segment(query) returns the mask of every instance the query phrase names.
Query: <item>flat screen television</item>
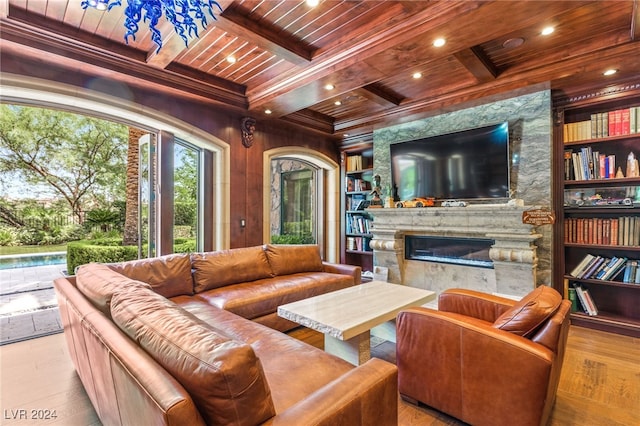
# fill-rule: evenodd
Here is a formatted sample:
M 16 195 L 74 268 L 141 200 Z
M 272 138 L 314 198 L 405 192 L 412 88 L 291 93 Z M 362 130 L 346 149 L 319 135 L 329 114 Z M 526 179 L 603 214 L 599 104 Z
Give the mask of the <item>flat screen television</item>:
M 415 140 L 390 144 L 392 183 L 395 187 L 397 196 L 403 201 L 418 197 L 433 197 L 437 199 L 493 199 L 509 197 L 509 141 L 508 122 Z

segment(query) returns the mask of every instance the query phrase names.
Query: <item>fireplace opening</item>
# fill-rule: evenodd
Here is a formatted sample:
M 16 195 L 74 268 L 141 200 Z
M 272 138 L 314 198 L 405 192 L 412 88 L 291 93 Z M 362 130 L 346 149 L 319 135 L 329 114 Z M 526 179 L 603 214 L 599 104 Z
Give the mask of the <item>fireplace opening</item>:
M 489 250 L 495 241 L 491 239 L 472 238 L 440 237 L 405 235 L 405 259 L 464 265 L 487 268 L 493 268 L 493 263 L 489 255 Z

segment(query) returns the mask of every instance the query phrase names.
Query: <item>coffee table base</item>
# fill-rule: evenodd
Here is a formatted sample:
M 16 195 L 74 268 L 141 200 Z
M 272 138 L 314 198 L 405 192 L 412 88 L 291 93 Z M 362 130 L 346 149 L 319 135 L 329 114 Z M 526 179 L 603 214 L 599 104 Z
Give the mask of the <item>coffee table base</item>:
M 370 332 L 366 331 L 350 339 L 345 340 L 341 340 L 327 334 L 324 335 L 324 350 L 331 354 L 339 357 L 355 365 L 361 365 L 368 361 L 371 357 L 370 346 Z

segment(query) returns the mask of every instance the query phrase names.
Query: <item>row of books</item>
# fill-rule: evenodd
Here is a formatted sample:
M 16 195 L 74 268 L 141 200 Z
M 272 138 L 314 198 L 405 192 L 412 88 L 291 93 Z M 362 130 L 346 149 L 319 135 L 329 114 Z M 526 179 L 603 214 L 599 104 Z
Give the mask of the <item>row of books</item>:
M 352 155 L 346 157 L 346 172 L 360 171 L 364 169 L 367 165 L 363 163 L 363 159 L 362 155 Z
M 604 138 L 615 136 L 621 136 L 640 133 L 640 107 L 636 107 L 626 108 L 605 112 L 591 114 L 590 120 L 564 124 L 564 142 L 574 142 L 574 141 Z
M 352 251 L 371 251 L 370 245 L 370 238 L 366 237 L 347 237 L 346 241 L 347 245 L 347 250 Z
M 570 275 L 579 279 L 591 279 L 607 281 L 612 281 L 617 280 L 621 282 L 628 283 L 640 284 L 640 272 L 637 259 L 629 259 L 623 256 L 606 257 L 597 255 L 588 254 L 571 270 Z
M 565 150 L 564 157 L 565 180 L 587 180 L 616 178 L 616 156 L 604 154 L 597 151 L 593 151 L 591 147 L 582 147 L 579 151 Z
M 347 210 L 355 211 L 356 210 L 363 210 L 370 205 L 367 199 L 365 194 L 353 194 L 348 196 L 347 195 L 346 204 Z
M 583 312 L 591 316 L 594 316 L 598 314 L 598 310 L 596 305 L 588 289 L 584 288 L 577 283 L 573 283 L 573 287 L 569 287 L 568 299 L 572 302 L 572 306 L 571 311 L 574 312 L 578 311 L 581 307 Z
M 371 190 L 371 182 L 360 178 L 346 177 L 346 184 L 347 192 L 362 191 Z
M 371 220 L 367 217 L 363 215 L 359 214 L 352 214 L 347 216 L 346 227 L 346 234 L 370 234 L 370 226 Z
M 564 222 L 564 243 L 586 244 L 616 246 L 640 246 L 640 217 L 628 216 L 623 216 L 615 218 L 566 218 Z

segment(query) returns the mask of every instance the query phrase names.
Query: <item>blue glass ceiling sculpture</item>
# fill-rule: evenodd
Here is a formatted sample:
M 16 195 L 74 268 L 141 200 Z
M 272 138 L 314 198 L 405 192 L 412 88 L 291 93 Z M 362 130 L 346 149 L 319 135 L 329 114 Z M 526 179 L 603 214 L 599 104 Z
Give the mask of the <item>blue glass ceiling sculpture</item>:
M 163 15 L 174 27 L 176 32 L 188 46 L 188 37 L 198 36 L 198 27 L 194 18 L 200 21 L 201 25 L 206 28 L 207 22 L 205 11 L 216 21 L 213 9 L 215 5 L 222 13 L 222 7 L 214 0 L 127 0 L 127 6 L 124 11 L 126 19 L 124 24 L 127 30 L 125 34 L 125 40 L 128 45 L 129 37 L 134 39 L 139 28 L 138 24 L 142 18 L 149 23 L 149 28 L 152 34 L 152 39 L 158 46 L 157 52 L 162 48 L 162 39 L 161 34 L 157 27 L 159 20 Z M 97 9 L 110 11 L 114 6 L 122 6 L 121 0 L 81 0 L 82 8 L 92 7 Z

